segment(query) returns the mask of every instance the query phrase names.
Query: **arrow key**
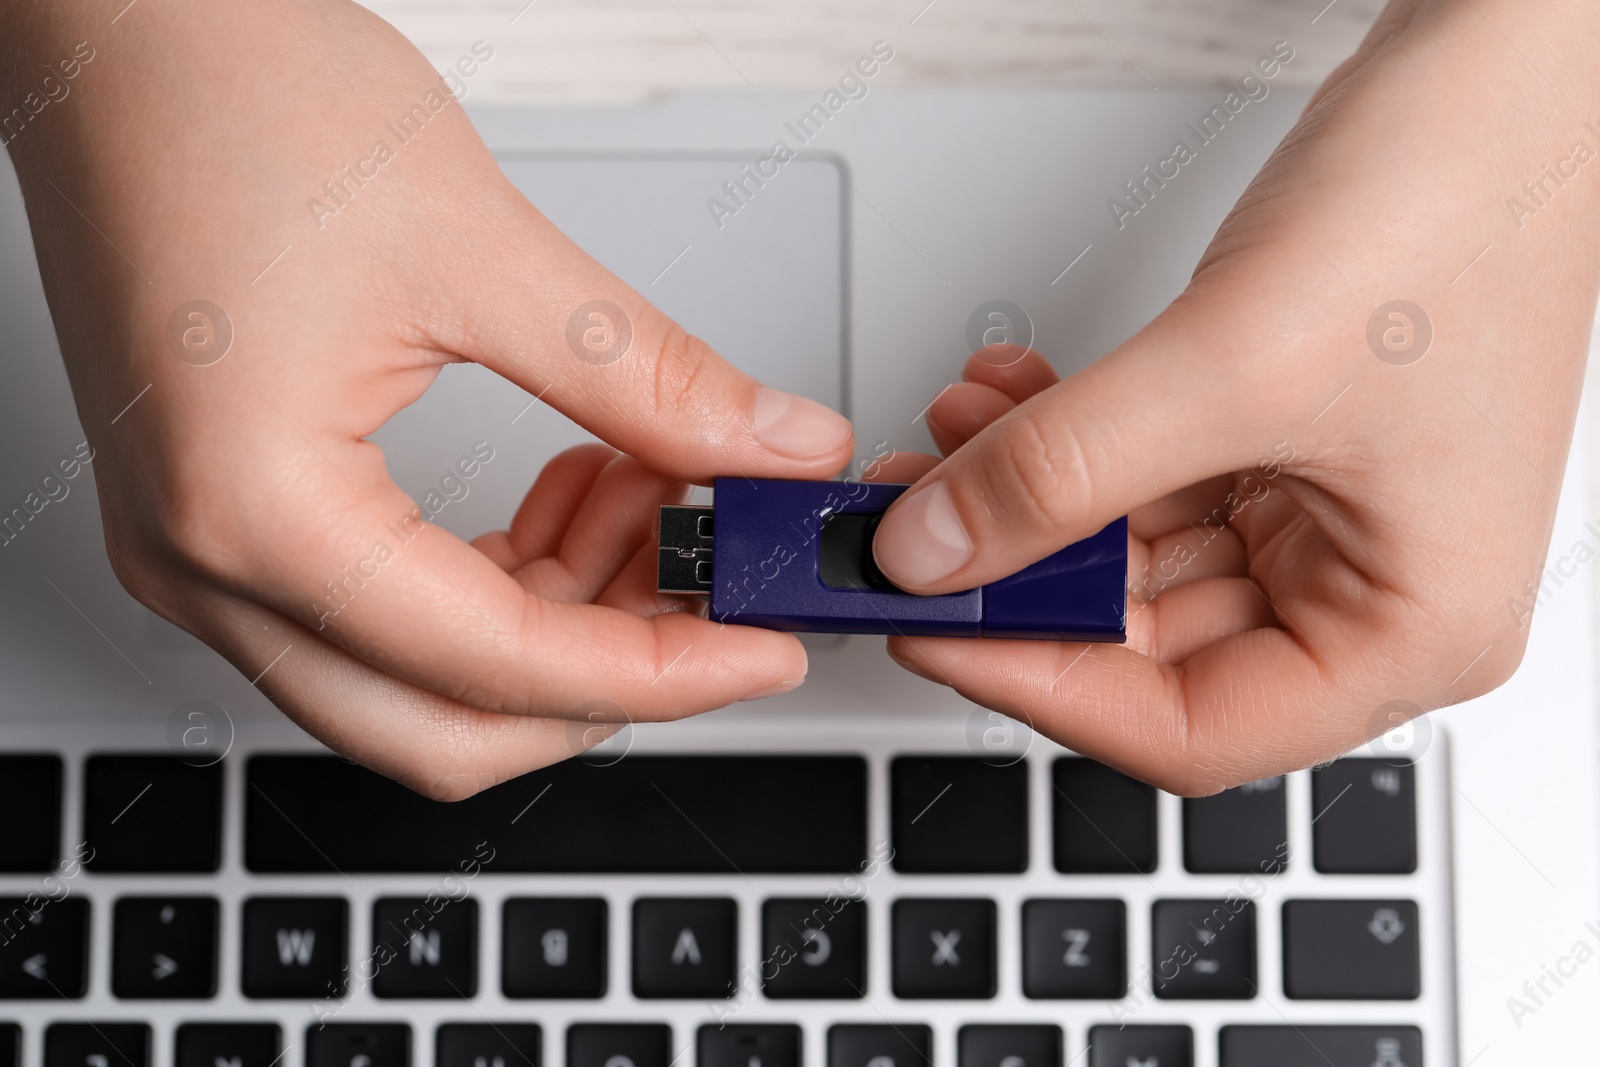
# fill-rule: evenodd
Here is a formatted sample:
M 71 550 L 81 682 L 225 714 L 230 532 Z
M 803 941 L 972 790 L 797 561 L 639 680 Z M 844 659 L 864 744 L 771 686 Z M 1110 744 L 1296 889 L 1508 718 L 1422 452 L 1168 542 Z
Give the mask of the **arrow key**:
M 114 907 L 112 989 L 117 997 L 132 999 L 210 998 L 217 992 L 217 939 L 219 908 L 216 899 L 201 897 L 124 897 Z
M 54 899 L 35 894 L 25 898 L 0 899 L 0 928 L 7 936 L 4 953 L 0 955 L 0 999 L 53 999 L 82 997 L 86 991 L 89 906 L 86 900 L 70 896 Z

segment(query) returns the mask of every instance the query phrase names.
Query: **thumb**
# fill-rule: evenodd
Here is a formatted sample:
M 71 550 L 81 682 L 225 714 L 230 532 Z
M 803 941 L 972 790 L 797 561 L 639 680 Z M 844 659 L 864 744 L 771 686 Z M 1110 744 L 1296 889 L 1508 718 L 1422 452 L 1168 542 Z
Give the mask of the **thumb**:
M 1162 318 L 1093 366 L 1040 392 L 990 424 L 906 492 L 886 513 L 874 538 L 874 555 L 880 569 L 895 584 L 914 593 L 933 594 L 970 588 L 1010 575 L 1139 507 L 1202 480 L 1255 464 L 1270 446 L 1276 415 L 1254 400 L 1233 354 L 1208 349 L 1194 338 L 1209 333 Z
M 495 228 L 509 235 L 520 254 L 488 271 L 475 271 L 458 296 L 461 322 L 471 323 L 458 354 L 491 368 L 614 446 L 673 478 L 699 483 L 735 471 L 752 476 L 827 477 L 848 463 L 853 441 L 849 420 L 814 400 L 769 388 L 735 367 L 575 245 L 509 185 L 497 207 L 506 223 Z

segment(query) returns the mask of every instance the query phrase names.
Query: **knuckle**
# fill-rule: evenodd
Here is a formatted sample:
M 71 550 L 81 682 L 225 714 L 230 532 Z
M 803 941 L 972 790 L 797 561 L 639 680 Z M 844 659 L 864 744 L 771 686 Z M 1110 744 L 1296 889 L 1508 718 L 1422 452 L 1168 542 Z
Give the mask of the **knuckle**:
M 147 555 L 132 549 L 108 529 L 106 539 L 107 555 L 113 574 L 123 588 L 138 602 L 154 610 L 164 584 L 159 578 Z
M 467 771 L 459 771 L 425 776 L 420 774 L 401 779 L 402 784 L 433 801 L 448 803 L 459 803 L 498 783 L 493 776 Z
M 506 740 L 516 736 L 527 723 L 524 719 L 500 722 L 445 706 L 436 706 L 425 712 L 430 743 L 403 754 L 382 769 L 403 786 L 432 800 L 447 803 L 459 802 L 501 783 L 509 775 L 497 752 Z
M 1264 776 L 1261 768 L 1209 759 L 1203 753 L 1186 753 L 1181 758 L 1162 761 L 1149 775 L 1142 775 L 1150 784 L 1163 791 L 1185 798 L 1201 798 L 1214 795 Z
M 1203 779 L 1186 772 L 1179 772 L 1173 774 L 1154 777 L 1149 783 L 1164 792 L 1186 799 L 1198 799 L 1217 794 L 1234 783 L 1225 780 L 1220 784 L 1214 784 L 1208 779 Z
M 1520 666 L 1526 650 L 1526 634 L 1518 633 L 1511 637 L 1499 652 L 1488 657 L 1486 676 L 1481 690 L 1473 695 L 1481 695 L 1498 688 L 1510 680 Z
M 254 513 L 247 498 L 240 499 L 236 483 L 218 474 L 220 468 L 185 458 L 172 464 L 151 497 L 134 512 L 138 535 L 152 554 L 170 568 L 215 584 L 234 584 L 247 570 L 248 562 L 256 556 L 250 549 Z
M 134 599 L 170 621 L 176 621 L 181 588 L 198 578 L 203 584 L 218 584 L 237 574 L 236 564 L 240 554 L 231 544 L 227 532 L 210 508 L 162 503 L 152 511 L 131 515 L 126 508 L 109 508 L 103 518 L 104 541 L 111 570 L 118 582 Z
M 1509 681 L 1519 667 L 1525 654 L 1529 634 L 1526 629 L 1519 629 L 1514 623 L 1504 622 L 1497 625 L 1487 639 L 1487 645 L 1474 648 L 1462 647 L 1460 657 L 1468 661 L 1474 656 L 1480 656 L 1470 667 L 1462 681 L 1462 691 L 1458 699 L 1472 699 L 1490 692 Z
M 1048 430 L 1034 413 L 1020 411 L 999 423 L 996 442 L 985 454 L 986 480 L 1003 515 L 1034 529 L 1054 532 L 1070 525 L 1090 510 L 1092 481 L 1089 463 L 1078 434 L 1067 423 Z
M 541 638 L 546 624 L 542 609 L 544 602 L 534 596 L 522 596 L 509 636 L 519 657 L 512 667 L 513 677 L 503 682 L 487 700 L 496 712 L 525 716 L 539 713 L 544 702 L 538 692 L 542 678 L 537 662 L 540 657 Z
M 158 617 L 209 644 L 215 644 L 197 621 L 192 590 L 146 555 L 121 548 L 112 548 L 108 540 L 108 556 L 113 574 L 123 589 L 136 601 Z
M 166 507 L 160 517 L 160 526 L 165 543 L 177 561 L 186 569 L 211 579 L 231 579 L 239 574 L 241 556 L 238 543 L 230 524 L 215 507 L 192 499 Z
M 1466 575 L 1462 586 L 1413 605 L 1415 622 L 1408 626 L 1412 637 L 1398 654 L 1395 667 L 1411 676 L 1429 678 L 1429 685 L 1414 698 L 1427 708 L 1478 698 L 1508 682 L 1522 664 L 1531 632 L 1532 605 L 1504 597 L 1500 576 L 1487 567 L 1484 574 Z
M 542 668 L 538 666 L 541 625 L 538 597 L 524 596 L 515 615 L 498 623 L 491 621 L 468 601 L 462 602 L 460 616 L 463 627 L 482 631 L 488 647 L 496 650 L 496 654 L 472 671 L 453 672 L 430 685 L 433 690 L 453 702 L 481 712 L 511 716 L 545 715 L 558 712 L 538 692 Z M 464 731 L 471 720 L 452 721 L 452 726 Z
M 706 375 L 712 369 L 715 359 L 713 352 L 706 343 L 691 335 L 675 322 L 669 322 L 656 348 L 653 363 L 654 414 L 659 418 L 695 414 L 700 404 L 700 398 L 707 386 Z

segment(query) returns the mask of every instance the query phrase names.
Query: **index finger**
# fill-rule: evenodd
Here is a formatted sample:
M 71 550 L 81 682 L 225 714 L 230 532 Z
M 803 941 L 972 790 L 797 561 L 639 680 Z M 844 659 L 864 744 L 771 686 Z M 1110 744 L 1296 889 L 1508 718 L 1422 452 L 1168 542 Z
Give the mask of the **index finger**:
M 484 365 L 556 408 L 613 446 L 674 477 L 701 484 L 732 470 L 765 477 L 812 478 L 829 476 L 848 460 L 853 438 L 849 421 L 816 400 L 768 387 L 733 365 L 577 246 L 506 181 L 492 187 L 467 188 L 441 205 L 440 211 L 456 215 L 462 232 L 475 232 L 486 218 L 517 254 L 509 259 L 473 254 L 457 265 L 464 283 L 448 292 L 436 343 L 448 352 Z

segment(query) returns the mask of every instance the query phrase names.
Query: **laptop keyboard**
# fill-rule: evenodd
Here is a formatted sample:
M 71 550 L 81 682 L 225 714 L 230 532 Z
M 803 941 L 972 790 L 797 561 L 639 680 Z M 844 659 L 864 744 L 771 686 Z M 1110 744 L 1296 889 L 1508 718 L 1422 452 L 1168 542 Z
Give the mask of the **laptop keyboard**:
M 1061 749 L 1002 760 L 964 750 L 923 753 L 870 744 L 825 752 L 649 752 L 556 765 L 452 805 L 433 803 L 342 759 L 307 751 L 239 751 L 214 764 L 149 750 L 0 753 L 0 1067 L 805 1067 L 1416 1067 L 1453 1049 L 1443 759 L 1355 757 L 1199 800 L 1179 800 Z

